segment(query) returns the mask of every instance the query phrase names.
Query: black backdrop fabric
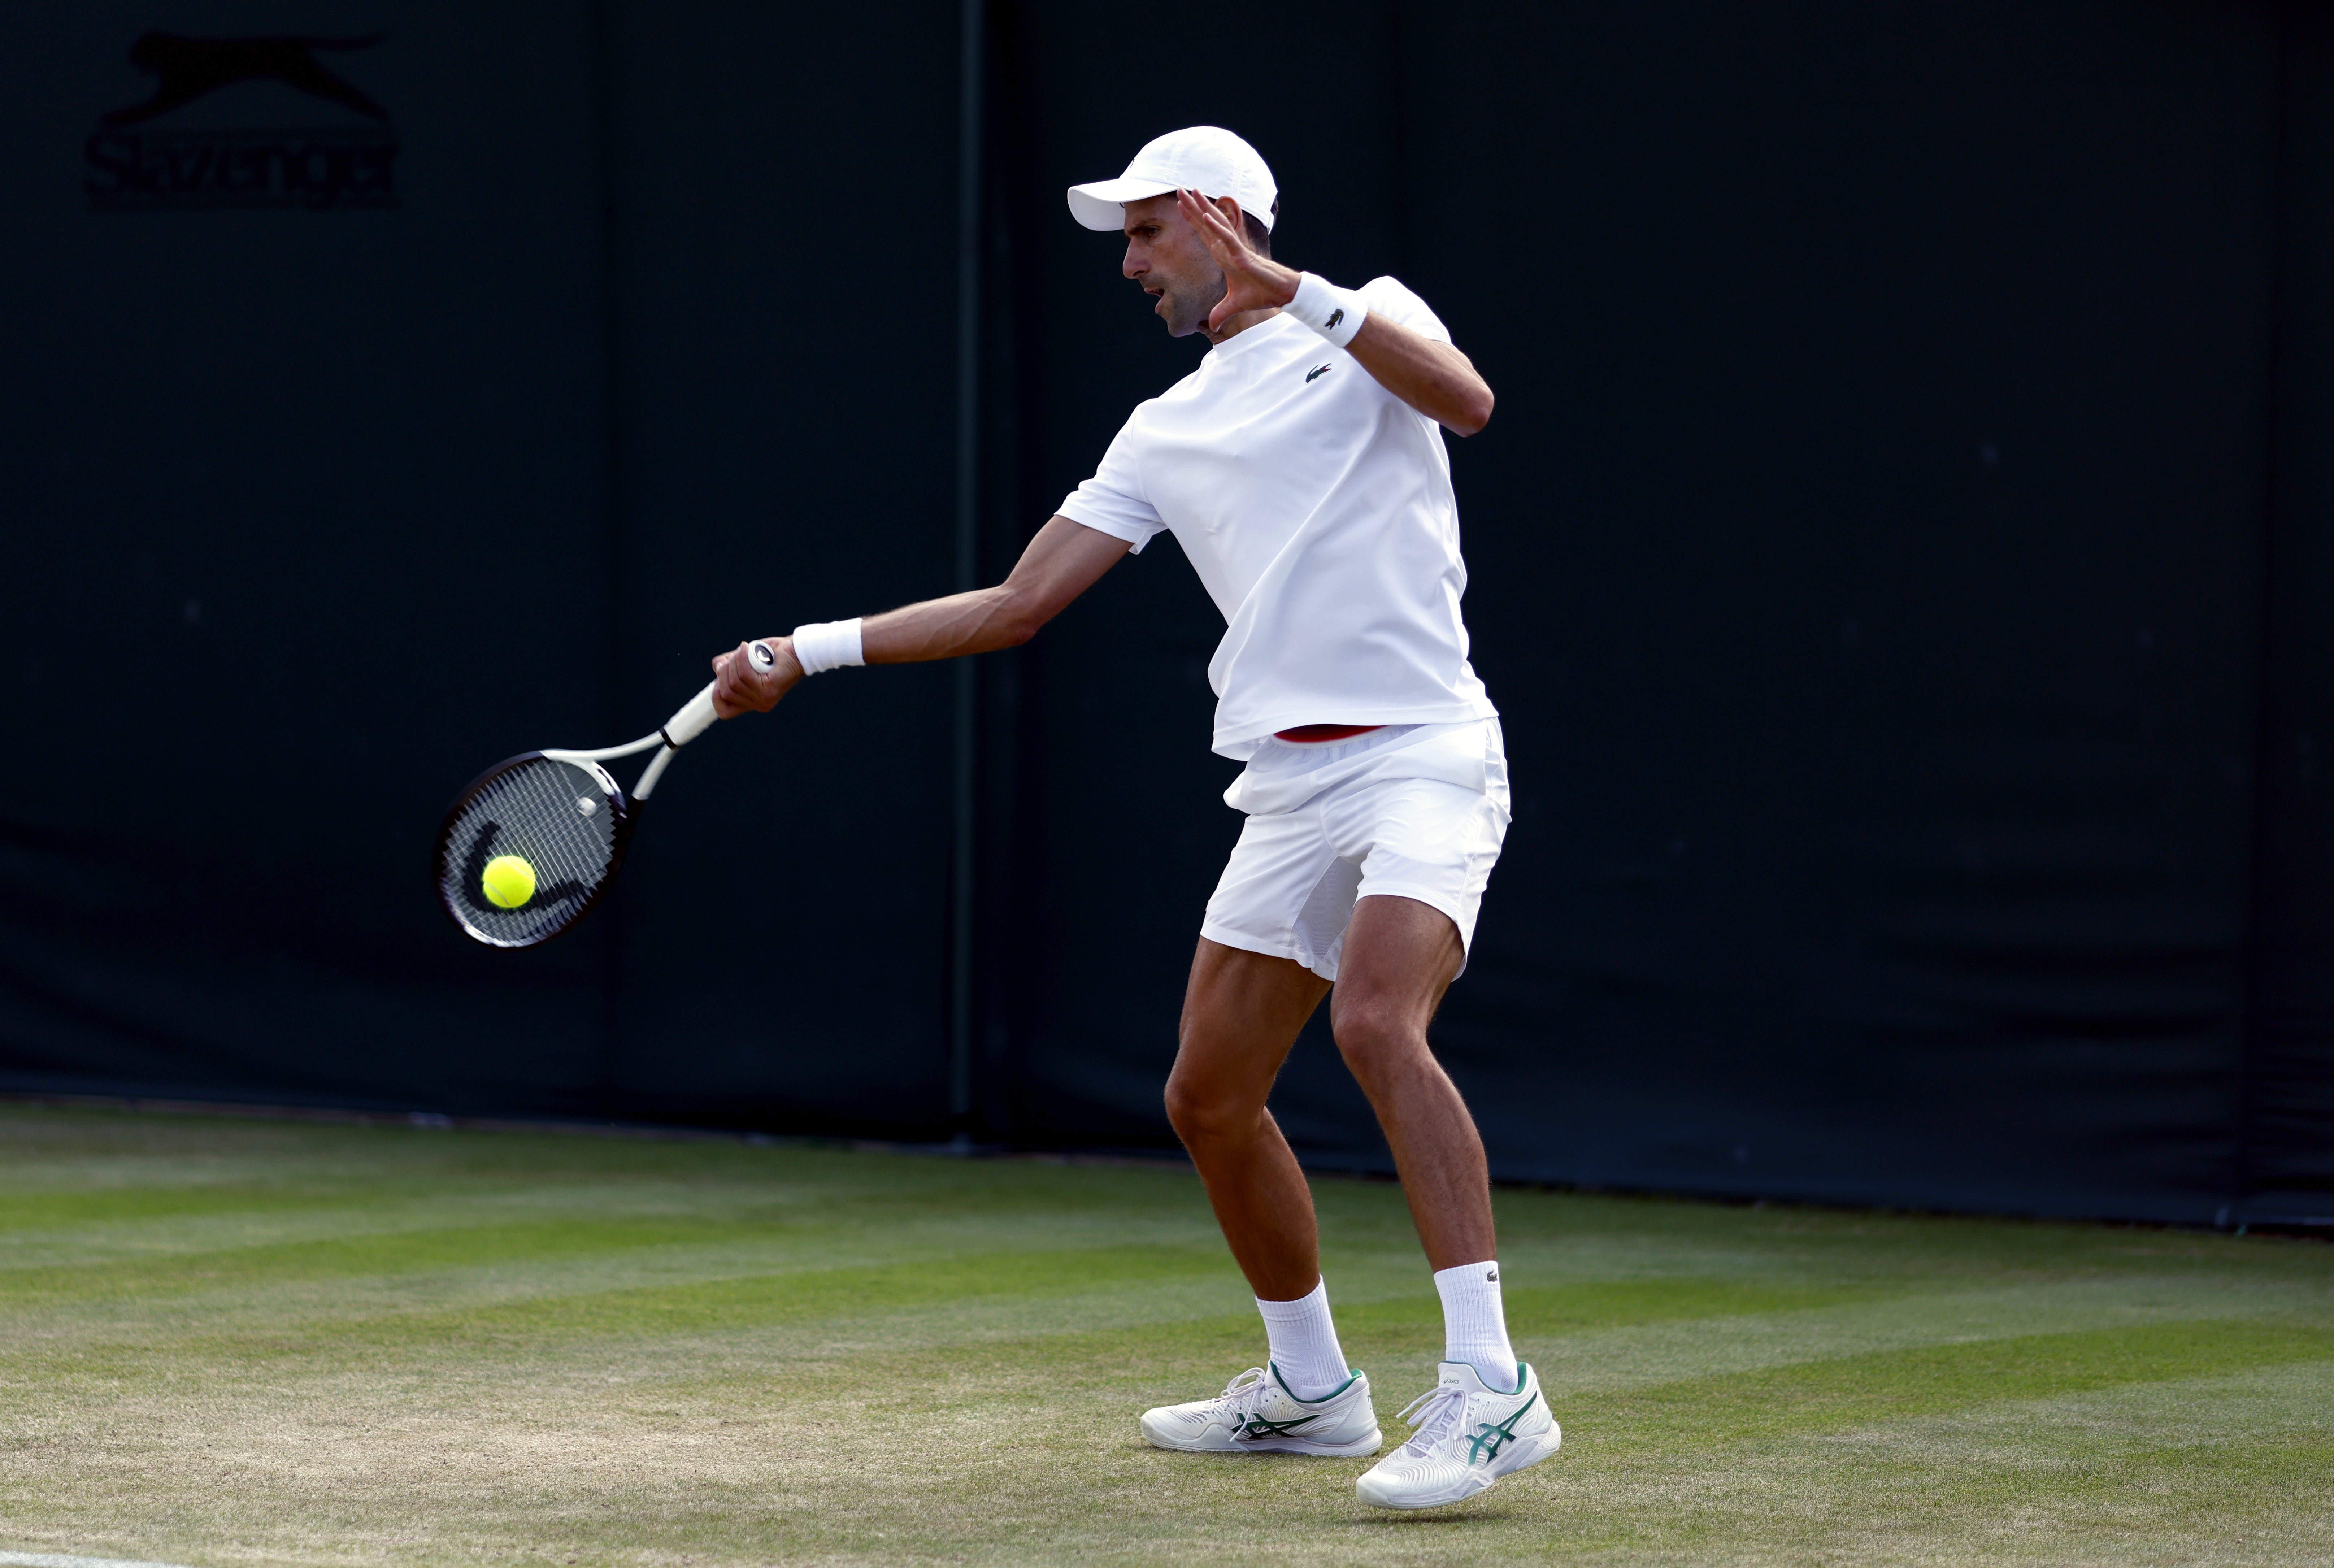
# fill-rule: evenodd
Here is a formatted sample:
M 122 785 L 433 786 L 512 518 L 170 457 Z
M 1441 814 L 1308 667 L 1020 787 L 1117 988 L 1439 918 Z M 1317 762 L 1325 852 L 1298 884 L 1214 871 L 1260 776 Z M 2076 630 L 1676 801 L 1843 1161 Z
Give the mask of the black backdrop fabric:
M 1193 365 L 1060 198 L 1178 124 L 1227 123 L 1263 149 L 1284 189 L 1279 256 L 1349 285 L 1392 272 L 1428 297 L 1500 392 L 1491 428 L 1455 447 L 1477 663 L 1503 711 L 1519 806 L 1471 961 L 1434 1031 L 1504 1178 L 1593 1186 L 2234 1224 L 2334 1214 L 2334 28 L 2324 7 L 2183 0 L 1556 6 L 1264 4 L 1225 47 L 1175 49 L 1155 16 L 1045 0 L 990 0 L 982 37 L 979 549 L 993 576 L 1093 463 L 1128 409 Z M 690 749 L 657 795 L 615 898 L 570 939 L 524 955 L 469 947 L 433 907 L 427 847 L 446 800 L 498 755 L 630 738 L 664 716 L 736 638 L 944 592 L 953 582 L 960 5 L 101 2 L 28 9 L 5 62 L 8 570 L 0 578 L 0 699 L 20 749 L 0 788 L 0 1088 L 632 1119 L 1039 1147 L 1169 1146 L 1158 1099 L 1199 913 L 1234 836 L 1203 671 L 1222 624 L 1168 539 L 1117 568 L 1031 645 L 979 662 L 970 1122 L 949 1112 L 952 676 L 940 666 L 839 673 Z M 292 39 L 373 109 L 248 76 L 148 121 L 104 122 L 155 88 L 130 52 L 150 34 Z M 1317 1019 L 1282 1078 L 1275 1112 L 1316 1165 L 1386 1169 L 1385 1148 Z

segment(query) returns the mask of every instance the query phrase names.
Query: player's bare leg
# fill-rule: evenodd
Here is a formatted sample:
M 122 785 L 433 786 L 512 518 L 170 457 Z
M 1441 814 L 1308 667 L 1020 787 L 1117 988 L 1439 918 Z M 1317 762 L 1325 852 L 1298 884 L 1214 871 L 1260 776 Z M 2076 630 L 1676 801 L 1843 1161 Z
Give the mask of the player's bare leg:
M 1391 1147 L 1445 1308 L 1446 1347 L 1437 1386 L 1403 1413 L 1415 1423 L 1410 1438 L 1355 1481 L 1361 1501 L 1390 1508 L 1432 1507 L 1463 1500 L 1556 1451 L 1561 1437 L 1532 1370 L 1515 1360 L 1500 1305 L 1494 1227 L 1482 1143 L 1461 1097 L 1427 1047 L 1425 1031 L 1464 957 L 1459 933 L 1448 916 L 1426 904 L 1395 895 L 1360 898 L 1345 938 L 1331 1020 L 1341 1053 L 1374 1105 Z
M 1345 938 L 1332 1006 L 1333 1031 L 1342 1056 L 1378 1116 L 1432 1269 L 1439 1271 L 1496 1256 L 1496 1239 L 1484 1147 L 1462 1097 L 1430 1051 L 1426 1030 L 1465 957 L 1458 929 L 1447 915 L 1429 905 L 1406 897 L 1376 895 L 1358 899 Z
M 1177 1060 L 1166 1089 L 1169 1117 L 1194 1161 L 1235 1259 L 1262 1300 L 1290 1300 L 1312 1289 L 1319 1277 L 1317 1232 L 1308 1186 L 1267 1106 L 1269 1091 L 1301 1028 L 1330 986 L 1297 963 L 1201 940 L 1191 973 Z M 1442 912 L 1411 898 L 1375 896 L 1358 900 L 1345 942 L 1332 1012 L 1339 1050 L 1379 1116 L 1431 1264 L 1436 1271 L 1496 1255 L 1485 1155 L 1464 1101 L 1427 1048 L 1426 1028 L 1464 958 L 1457 929 Z
M 1329 983 L 1291 960 L 1240 950 L 1201 938 L 1193 962 L 1181 1027 L 1178 1056 L 1165 1091 L 1169 1118 L 1193 1159 L 1232 1253 L 1259 1300 L 1292 1301 L 1313 1290 L 1320 1279 L 1316 1223 L 1307 1184 L 1267 1106 L 1269 1091 L 1301 1029 L 1329 989 Z
M 1378 1452 L 1383 1443 L 1365 1376 L 1347 1367 L 1336 1339 L 1319 1272 L 1316 1226 L 1307 1183 L 1266 1104 L 1276 1074 L 1328 985 L 1299 965 L 1201 939 L 1192 968 L 1177 1061 L 1166 1089 L 1169 1115 L 1197 1166 L 1222 1228 L 1255 1292 L 1271 1348 L 1267 1364 L 1237 1376 L 1219 1397 L 1149 1409 L 1141 1421 L 1145 1439 L 1161 1447 L 1201 1451 L 1274 1450 L 1351 1458 Z

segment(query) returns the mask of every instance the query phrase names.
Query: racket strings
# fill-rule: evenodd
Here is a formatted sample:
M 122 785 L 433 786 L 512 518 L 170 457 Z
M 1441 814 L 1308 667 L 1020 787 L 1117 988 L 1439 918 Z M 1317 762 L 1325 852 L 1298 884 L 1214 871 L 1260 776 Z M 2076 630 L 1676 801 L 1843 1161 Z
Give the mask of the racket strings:
M 617 853 L 618 812 L 598 778 L 572 764 L 538 757 L 521 761 L 484 779 L 458 806 L 443 837 L 439 866 L 441 896 L 458 921 L 482 939 L 500 945 L 526 945 L 555 934 L 581 915 L 612 871 Z M 502 908 L 487 896 L 483 879 L 487 864 L 507 855 L 526 860 L 535 880 L 533 894 L 515 908 Z

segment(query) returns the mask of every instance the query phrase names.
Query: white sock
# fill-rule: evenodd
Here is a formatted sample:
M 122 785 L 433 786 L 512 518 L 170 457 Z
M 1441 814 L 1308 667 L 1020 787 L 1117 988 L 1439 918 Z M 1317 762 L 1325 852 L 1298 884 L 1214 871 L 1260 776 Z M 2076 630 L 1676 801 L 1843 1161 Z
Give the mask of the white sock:
M 1259 1298 L 1256 1303 L 1267 1325 L 1270 1360 L 1291 1394 L 1303 1400 L 1324 1399 L 1346 1382 L 1351 1375 L 1337 1341 L 1323 1281 L 1306 1296 L 1291 1302 L 1271 1302 Z
M 1495 1259 L 1436 1272 L 1432 1277 L 1442 1302 L 1446 1325 L 1446 1346 L 1443 1360 L 1472 1364 L 1487 1387 L 1502 1393 L 1517 1389 L 1519 1378 L 1518 1364 L 1507 1334 L 1498 1265 Z

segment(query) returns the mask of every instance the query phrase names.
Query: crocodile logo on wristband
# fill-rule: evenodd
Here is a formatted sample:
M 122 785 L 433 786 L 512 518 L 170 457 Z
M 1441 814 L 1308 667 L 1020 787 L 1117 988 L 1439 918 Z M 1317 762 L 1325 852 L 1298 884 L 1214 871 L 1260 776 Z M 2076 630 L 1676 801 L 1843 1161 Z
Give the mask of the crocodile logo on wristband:
M 1341 306 L 1330 314 L 1324 324 L 1324 330 L 1334 330 L 1341 324 L 1344 314 Z

